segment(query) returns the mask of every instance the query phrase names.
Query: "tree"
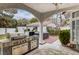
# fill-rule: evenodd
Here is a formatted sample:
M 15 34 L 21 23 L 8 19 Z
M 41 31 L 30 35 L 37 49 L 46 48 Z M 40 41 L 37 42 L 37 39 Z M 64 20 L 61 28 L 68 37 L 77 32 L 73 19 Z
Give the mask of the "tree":
M 28 20 L 26 19 L 21 19 L 17 20 L 17 25 L 20 26 L 26 26 L 28 24 Z
M 16 24 L 16 20 L 11 19 L 13 18 L 5 17 L 0 17 L 0 27 L 5 28 L 12 28 L 13 26 L 13 28 L 17 26 Z
M 32 18 L 32 20 L 31 18 L 29 22 L 32 23 L 38 22 L 39 21 L 35 18 Z
M 15 9 L 10 8 L 12 9 L 7 9 L 0 11 L 0 27 L 4 28 L 11 27 L 16 27 L 17 26 L 16 22 L 17 23 L 15 19 L 13 19 L 15 13 L 17 13 L 17 10 Z
M 16 21 L 12 19 L 14 15 L 12 12 L 12 14 L 10 13 L 5 12 L 7 13 L 3 13 L 3 11 L 1 11 L 0 14 L 0 26 L 1 28 L 5 28 L 5 34 L 7 30 L 6 28 L 16 27 Z

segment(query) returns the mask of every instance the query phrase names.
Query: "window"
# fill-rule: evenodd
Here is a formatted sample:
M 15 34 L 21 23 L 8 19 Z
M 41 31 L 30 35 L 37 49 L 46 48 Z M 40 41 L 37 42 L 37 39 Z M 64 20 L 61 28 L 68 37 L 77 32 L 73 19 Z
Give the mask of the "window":
M 72 21 L 72 41 L 74 41 L 75 37 L 74 39 L 75 34 L 74 29 L 75 31 L 75 21 Z
M 72 21 L 72 29 L 75 29 L 75 21 Z

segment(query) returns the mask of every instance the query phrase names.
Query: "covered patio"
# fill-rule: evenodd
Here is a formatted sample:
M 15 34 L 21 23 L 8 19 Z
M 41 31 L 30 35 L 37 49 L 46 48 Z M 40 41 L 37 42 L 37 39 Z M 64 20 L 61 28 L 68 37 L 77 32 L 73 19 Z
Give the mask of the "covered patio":
M 72 21 L 72 12 L 74 11 L 74 8 L 75 10 L 79 10 L 79 4 L 72 3 L 72 4 L 71 3 L 70 4 L 69 3 L 10 3 L 8 4 L 8 3 L 2 3 L 0 4 L 0 10 L 10 9 L 9 8 L 18 8 L 18 9 L 23 9 L 26 10 L 31 13 L 39 20 L 39 26 L 40 26 L 40 33 L 39 33 L 39 43 L 41 43 L 39 44 L 39 47 L 42 47 L 42 46 L 40 46 L 40 44 L 42 44 L 46 42 L 43 40 L 43 22 L 46 21 L 48 17 L 49 17 L 60 12 L 63 12 L 66 11 L 69 12 L 71 16 L 70 18 L 71 20 L 70 21 Z M 78 53 L 75 53 L 75 54 L 78 54 Z M 47 46 L 49 46 L 48 44 Z M 61 54 L 63 54 L 63 52 Z M 70 53 L 73 54 L 73 53 Z M 39 52 L 41 52 L 39 51 Z M 66 53 L 68 53 L 66 52 Z M 72 40 L 72 39 L 71 40 Z M 44 48 L 44 47 L 43 48 Z M 39 53 L 40 54 L 40 53 Z

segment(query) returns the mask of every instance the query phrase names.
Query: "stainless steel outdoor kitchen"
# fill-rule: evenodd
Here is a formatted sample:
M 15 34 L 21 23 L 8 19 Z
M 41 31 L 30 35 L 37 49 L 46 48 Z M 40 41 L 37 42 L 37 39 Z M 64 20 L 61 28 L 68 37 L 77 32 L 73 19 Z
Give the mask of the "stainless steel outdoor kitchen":
M 22 35 L 18 34 L 20 35 L 15 35 L 15 33 L 13 37 L 13 33 L 11 37 L 11 35 L 9 35 L 8 39 L 4 40 L 5 41 L 0 41 L 0 55 L 22 55 L 28 53 L 33 50 L 37 48 L 38 48 L 39 40 L 38 36 L 37 35 L 25 36 L 27 35 Z M 7 36 L 8 36 L 8 35 L 7 34 Z

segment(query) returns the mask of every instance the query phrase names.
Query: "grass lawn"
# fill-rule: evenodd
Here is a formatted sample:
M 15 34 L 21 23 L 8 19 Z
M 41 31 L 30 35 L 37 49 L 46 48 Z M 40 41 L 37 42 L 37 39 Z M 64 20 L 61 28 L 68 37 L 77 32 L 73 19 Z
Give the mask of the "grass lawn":
M 0 35 L 0 40 L 5 39 L 7 39 L 7 36 L 5 35 Z

